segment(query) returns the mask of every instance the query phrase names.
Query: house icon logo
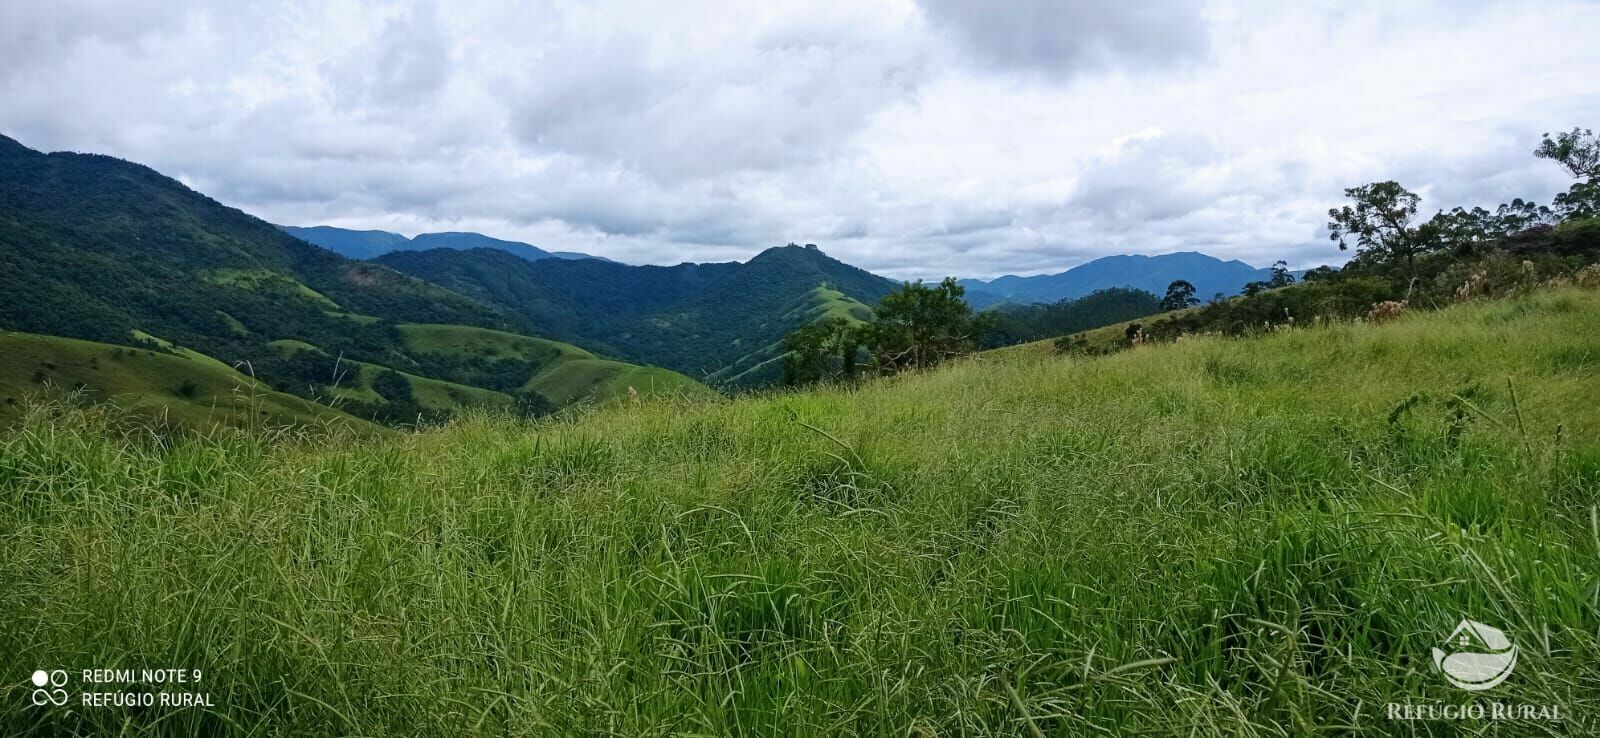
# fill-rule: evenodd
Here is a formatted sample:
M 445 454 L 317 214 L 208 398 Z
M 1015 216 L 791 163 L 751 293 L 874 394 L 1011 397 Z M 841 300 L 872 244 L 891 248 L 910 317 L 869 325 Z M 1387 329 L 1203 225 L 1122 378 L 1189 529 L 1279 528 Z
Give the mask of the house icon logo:
M 1517 659 L 1517 649 L 1501 630 L 1469 619 L 1463 619 L 1443 645 L 1432 649 L 1433 661 L 1450 683 L 1459 688 L 1470 691 L 1483 691 L 1497 686 L 1511 674 Z

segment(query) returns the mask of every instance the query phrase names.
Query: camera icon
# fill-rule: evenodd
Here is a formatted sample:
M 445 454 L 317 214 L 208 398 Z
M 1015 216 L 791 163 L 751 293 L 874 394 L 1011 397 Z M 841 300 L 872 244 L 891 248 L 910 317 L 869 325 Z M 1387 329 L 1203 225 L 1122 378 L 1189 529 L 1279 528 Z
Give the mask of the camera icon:
M 67 691 L 61 688 L 66 684 L 68 677 L 66 671 L 57 669 L 49 671 L 37 670 L 32 674 L 31 680 L 36 689 L 32 691 L 31 699 L 33 706 L 39 706 L 49 705 L 60 706 L 65 705 L 68 699 Z

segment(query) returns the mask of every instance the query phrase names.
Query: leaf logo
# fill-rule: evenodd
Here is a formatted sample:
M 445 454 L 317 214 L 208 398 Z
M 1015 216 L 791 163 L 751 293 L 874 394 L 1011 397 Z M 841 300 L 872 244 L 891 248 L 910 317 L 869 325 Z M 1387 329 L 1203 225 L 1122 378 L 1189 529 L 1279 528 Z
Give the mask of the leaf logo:
M 1434 662 L 1451 684 L 1466 691 L 1483 691 L 1497 686 L 1507 678 L 1515 667 L 1518 653 L 1516 648 L 1501 630 L 1469 619 L 1463 619 L 1441 647 L 1432 649 Z

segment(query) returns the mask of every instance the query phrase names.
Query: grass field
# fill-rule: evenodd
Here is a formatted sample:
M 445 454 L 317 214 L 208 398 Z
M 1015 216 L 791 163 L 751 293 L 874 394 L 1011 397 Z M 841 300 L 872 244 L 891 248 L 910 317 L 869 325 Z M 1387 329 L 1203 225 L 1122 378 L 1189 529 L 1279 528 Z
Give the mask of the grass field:
M 1088 359 L 1022 353 L 846 388 L 718 402 L 629 401 L 531 426 L 482 415 L 433 430 L 368 441 L 340 433 L 235 432 L 179 442 L 103 431 L 97 415 L 40 414 L 0 440 L 0 647 L 13 673 L 0 688 L 4 734 L 511 735 L 1451 735 L 1481 727 L 1503 735 L 1586 735 L 1600 731 L 1600 332 L 1600 293 L 1565 290 L 1406 316 L 1392 323 L 1295 329 L 1247 340 L 1202 338 Z M 203 669 L 213 708 L 27 708 L 31 670 L 148 667 Z M 1429 657 L 1464 616 L 1504 629 L 1521 651 L 1514 675 L 1490 693 L 1468 693 L 1446 684 Z M 1561 723 L 1389 723 L 1384 704 L 1490 702 L 1559 705 Z

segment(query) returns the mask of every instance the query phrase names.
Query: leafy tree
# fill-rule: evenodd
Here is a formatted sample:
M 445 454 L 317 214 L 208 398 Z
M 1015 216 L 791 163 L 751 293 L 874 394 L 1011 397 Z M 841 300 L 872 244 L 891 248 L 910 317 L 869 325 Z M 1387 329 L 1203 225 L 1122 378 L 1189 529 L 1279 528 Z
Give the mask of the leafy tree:
M 1161 311 L 1169 311 L 1179 310 L 1199 304 L 1199 300 L 1195 296 L 1195 288 L 1193 284 L 1181 279 L 1171 282 L 1168 286 L 1160 304 Z
M 927 286 L 920 281 L 904 284 L 884 297 L 876 309 L 870 333 L 872 350 L 879 367 L 886 371 L 927 368 L 949 358 L 970 352 L 991 319 L 975 315 L 963 297 L 965 290 L 952 278 L 946 278 L 938 286 Z
M 1572 131 L 1558 134 L 1553 138 L 1547 133 L 1534 153 L 1538 157 L 1555 161 L 1580 181 L 1574 184 L 1568 192 L 1555 195 L 1552 210 L 1560 220 L 1568 221 L 1600 217 L 1600 138 L 1590 130 L 1574 128 Z
M 853 379 L 856 375 L 863 343 L 865 339 L 862 328 L 848 320 L 836 317 L 804 325 L 789 333 L 784 339 L 785 350 L 783 382 L 787 384 L 805 384 L 831 379 Z
M 1270 269 L 1271 276 L 1269 282 L 1270 287 L 1275 288 L 1288 286 L 1294 284 L 1296 280 L 1294 276 L 1288 269 L 1285 261 L 1279 260 L 1274 263 Z
M 1433 249 L 1433 230 L 1412 226 L 1421 198 L 1392 180 L 1346 189 L 1345 194 L 1354 204 L 1328 210 L 1330 239 L 1338 242 L 1340 250 L 1346 250 L 1353 240 L 1357 250 L 1357 260 L 1391 264 L 1404 262 L 1407 274 L 1415 273 L 1415 256 Z
M 1544 134 L 1541 142 L 1534 152 L 1536 157 L 1549 159 L 1556 162 L 1564 168 L 1575 178 L 1593 184 L 1600 180 L 1600 137 L 1588 129 L 1574 128 L 1571 132 L 1558 133 L 1553 139 L 1549 133 Z

